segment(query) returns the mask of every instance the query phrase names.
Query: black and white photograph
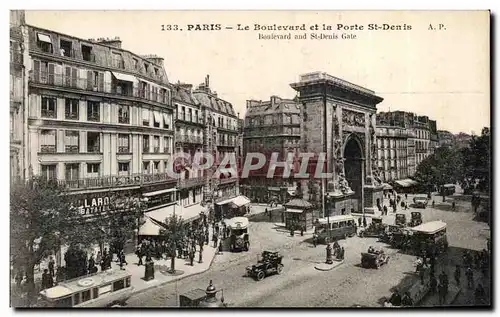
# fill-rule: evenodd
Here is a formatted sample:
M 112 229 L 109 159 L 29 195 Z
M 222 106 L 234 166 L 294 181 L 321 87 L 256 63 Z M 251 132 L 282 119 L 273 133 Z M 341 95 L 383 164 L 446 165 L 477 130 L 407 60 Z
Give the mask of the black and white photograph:
M 492 308 L 492 151 L 490 65 L 490 11 L 254 11 L 10 10 L 10 107 L 9 224 L 10 306 L 14 308 L 117 308 L 222 308 L 377 308 L 389 311 L 425 308 Z

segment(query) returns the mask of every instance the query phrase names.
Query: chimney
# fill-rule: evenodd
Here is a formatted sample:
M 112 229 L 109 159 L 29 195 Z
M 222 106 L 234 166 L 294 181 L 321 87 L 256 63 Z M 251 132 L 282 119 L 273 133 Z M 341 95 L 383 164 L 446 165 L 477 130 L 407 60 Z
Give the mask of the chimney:
M 10 25 L 13 26 L 19 26 L 24 25 L 26 24 L 25 19 L 25 11 L 23 10 L 10 10 Z
M 205 80 L 205 87 L 208 88 L 210 87 L 209 82 L 209 76 L 207 73 Z
M 98 43 L 113 47 L 120 49 L 121 49 L 121 45 L 122 43 L 121 39 L 117 36 L 112 39 L 108 38 L 100 38 L 97 40 L 97 44 Z
M 154 64 L 158 65 L 163 67 L 164 63 L 164 58 L 161 57 L 155 54 L 147 54 L 149 55 L 140 56 Z
M 239 119 L 240 115 L 240 112 L 237 112 L 237 116 Z
M 271 95 L 271 106 L 273 106 L 274 107 L 277 103 L 280 98 L 277 96 L 273 95 L 272 97 Z

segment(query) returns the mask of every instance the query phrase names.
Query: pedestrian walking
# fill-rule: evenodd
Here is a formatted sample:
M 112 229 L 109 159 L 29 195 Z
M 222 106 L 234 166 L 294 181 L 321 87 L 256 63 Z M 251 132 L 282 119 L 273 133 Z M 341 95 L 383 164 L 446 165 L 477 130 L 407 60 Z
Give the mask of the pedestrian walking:
M 452 210 L 454 211 L 456 206 L 455 203 L 455 201 L 453 201 L 452 204 Z
M 445 285 L 441 284 L 439 284 L 438 288 L 439 304 L 442 305 L 445 303 L 446 293 Z
M 49 273 L 53 278 L 55 276 L 55 272 L 54 270 L 55 266 L 55 262 L 53 257 L 51 255 L 50 258 L 48 265 Z
M 190 253 L 189 251 L 189 255 L 190 265 L 193 266 L 194 266 L 194 262 L 195 252 L 191 247 Z
M 435 204 L 434 200 L 432 200 L 432 208 L 434 208 Z
M 222 241 L 220 244 L 219 242 L 218 249 L 218 254 L 222 254 L 223 252 L 223 246 Z
M 362 224 L 362 220 L 361 217 L 358 217 L 358 225 L 360 228 Z
M 454 274 L 454 278 L 457 286 L 461 285 L 460 284 L 461 273 L 460 266 L 458 265 L 456 265 L 456 268 Z
M 407 201 L 408 197 L 408 194 L 406 192 L 405 194 L 405 198 Z
M 419 278 L 420 276 L 421 285 L 422 285 L 426 284 L 424 283 L 425 275 L 425 269 L 422 267 L 419 271 Z
M 313 233 L 313 244 L 315 248 L 317 247 L 318 237 L 316 233 Z
M 366 217 L 363 216 L 363 221 L 362 219 L 363 223 L 363 227 L 366 228 L 367 226 L 367 222 Z
M 42 289 L 45 289 L 53 287 L 53 277 L 49 274 L 48 269 L 44 269 L 44 271 L 42 274 Z
M 216 232 L 213 236 L 214 248 L 217 248 L 218 236 L 218 235 Z
M 300 233 L 302 237 L 304 234 L 305 229 L 304 226 L 301 226 L 301 228 Z
M 469 267 L 468 267 L 465 273 L 467 280 L 467 286 L 470 290 L 471 289 L 474 287 L 473 275 L 473 272 L 471 268 Z
M 430 282 L 429 287 L 430 285 L 430 291 L 433 295 L 434 294 L 436 293 L 437 281 L 433 273 L 434 272 L 431 272 L 430 277 Z
M 383 214 L 386 215 L 388 214 L 388 209 L 386 205 L 384 205 L 383 208 Z

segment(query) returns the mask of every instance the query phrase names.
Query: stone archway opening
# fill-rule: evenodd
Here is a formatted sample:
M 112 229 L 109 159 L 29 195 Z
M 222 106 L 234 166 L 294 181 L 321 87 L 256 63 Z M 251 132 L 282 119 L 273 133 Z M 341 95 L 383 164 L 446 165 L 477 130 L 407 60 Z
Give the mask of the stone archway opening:
M 362 194 L 363 186 L 363 168 L 362 149 L 360 145 L 355 138 L 350 137 L 345 147 L 344 152 L 344 158 L 345 160 L 344 165 L 345 177 L 350 187 L 354 192 L 352 198 L 357 200 L 357 204 L 358 208 L 355 212 L 362 212 L 363 210 Z

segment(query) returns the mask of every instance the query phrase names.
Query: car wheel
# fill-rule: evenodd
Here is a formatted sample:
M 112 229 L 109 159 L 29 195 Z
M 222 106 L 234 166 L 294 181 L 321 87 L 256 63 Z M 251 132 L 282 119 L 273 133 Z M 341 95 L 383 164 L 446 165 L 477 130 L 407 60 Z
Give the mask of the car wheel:
M 281 274 L 283 272 L 283 268 L 284 268 L 283 264 L 279 264 L 277 267 L 277 274 Z
M 376 270 L 377 269 L 381 268 L 380 267 L 380 262 L 377 260 L 375 263 Z
M 245 251 L 249 251 L 249 243 L 245 243 Z
M 329 237 L 325 237 L 324 242 L 325 244 L 329 244 L 330 242 L 330 238 Z
M 265 276 L 265 275 L 263 271 L 259 271 L 256 276 L 256 279 L 259 281 L 263 280 Z

